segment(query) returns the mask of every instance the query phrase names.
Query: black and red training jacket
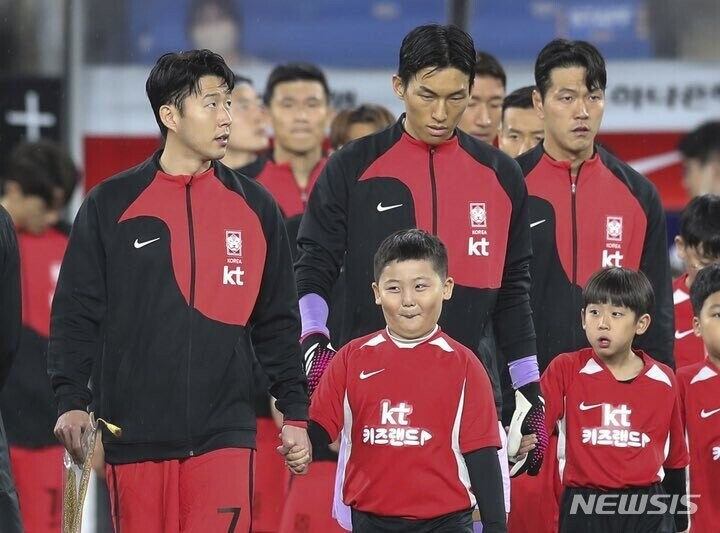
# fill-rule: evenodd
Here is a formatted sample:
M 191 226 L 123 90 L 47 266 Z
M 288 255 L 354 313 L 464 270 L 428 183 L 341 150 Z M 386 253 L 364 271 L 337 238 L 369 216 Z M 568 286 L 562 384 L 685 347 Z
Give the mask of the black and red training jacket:
M 385 324 L 380 308 L 375 303 L 371 286 L 373 279 L 373 257 L 381 241 L 395 231 L 419 227 L 438 236 L 448 248 L 449 274 L 456 281 L 452 298 L 444 303 L 440 323 L 443 331 L 478 354 L 497 384 L 497 364 L 492 333 L 509 361 L 537 353 L 529 302 L 531 249 L 525 184 L 516 162 L 498 150 L 457 130 L 452 138 L 437 146 L 427 145 L 405 133 L 402 116 L 397 123 L 386 130 L 349 143 L 331 156 L 313 189 L 298 235 L 300 257 L 295 265 L 299 296 L 314 292 L 328 301 L 340 268 L 344 264 L 345 299 L 343 308 L 330 311 L 342 313 L 340 344 L 383 328 Z
M 145 162 L 98 185 L 89 194 L 76 217 L 60 273 L 52 309 L 48 366 L 60 412 L 86 408 L 92 399 L 88 384 L 94 360 L 100 359 L 98 415 L 122 427 L 122 436 L 105 438 L 106 459 L 112 464 L 186 457 L 225 447 L 255 447 L 253 351 L 271 380 L 271 391 L 286 419 L 306 420 L 309 403 L 299 349 L 300 326 L 289 244 L 280 211 L 271 196 L 254 181 L 214 161 L 206 172 L 192 176 L 169 176 L 159 168 L 159 152 Z
M 635 345 L 662 363 L 674 368 L 673 351 L 674 320 L 671 279 L 667 247 L 665 218 L 657 190 L 651 182 L 599 145 L 592 158 L 584 162 L 575 177 L 571 176 L 569 161 L 556 161 L 545 152 L 542 143 L 517 159 L 525 175 L 528 191 L 533 254 L 530 271 L 532 279 L 531 300 L 537 338 L 539 364 L 542 372 L 557 354 L 575 351 L 589 345 L 581 324 L 582 291 L 591 275 L 602 267 L 620 266 L 644 272 L 653 286 L 655 303 L 648 332 L 635 338 Z

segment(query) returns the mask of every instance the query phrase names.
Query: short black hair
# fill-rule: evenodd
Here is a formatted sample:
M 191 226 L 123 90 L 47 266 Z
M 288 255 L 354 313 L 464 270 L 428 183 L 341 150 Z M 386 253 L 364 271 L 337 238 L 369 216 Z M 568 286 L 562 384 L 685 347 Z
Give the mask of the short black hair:
M 345 144 L 350 141 L 348 134 L 351 126 L 358 124 L 373 124 L 377 132 L 393 124 L 396 120 L 393 114 L 383 106 L 371 104 L 364 104 L 352 109 L 345 109 L 337 113 L 332 122 L 330 128 L 329 138 L 331 146 L 336 150 Z
M 583 291 L 583 307 L 593 304 L 610 304 L 616 306 L 629 308 L 634 312 L 637 318 L 652 311 L 654 303 L 654 292 L 649 280 L 643 272 L 620 267 L 610 267 L 595 272 L 588 281 Z
M 704 123 L 686 135 L 679 141 L 678 148 L 684 158 L 689 159 L 697 159 L 701 164 L 705 164 L 714 156 L 720 156 L 720 121 L 710 121 Z
M 705 267 L 698 272 L 693 283 L 690 288 L 690 298 L 693 310 L 695 316 L 699 316 L 702 308 L 708 297 L 715 293 L 720 291 L 720 264 L 712 264 Z
M 163 138 L 167 137 L 167 128 L 162 122 L 159 115 L 159 110 L 163 105 L 172 104 L 182 113 L 182 103 L 188 96 L 198 94 L 200 87 L 200 79 L 206 76 L 217 76 L 227 85 L 228 93 L 233 89 L 235 75 L 220 55 L 206 49 L 175 53 L 167 53 L 160 56 L 148 77 L 146 84 L 146 92 L 148 97 Z
M 607 82 L 607 75 L 605 61 L 602 55 L 596 47 L 589 42 L 578 40 L 554 39 L 541 50 L 536 59 L 534 72 L 536 85 L 543 100 L 551 83 L 551 74 L 553 69 L 559 68 L 582 67 L 586 68 L 586 86 L 589 91 L 605 90 Z
M 538 88 L 534 86 L 526 86 L 515 90 L 506 96 L 503 101 L 502 108 L 502 118 L 504 119 L 505 111 L 509 108 L 532 109 L 534 106 L 532 97 L 533 91 Z
M 234 86 L 236 86 L 244 84 L 248 85 L 253 86 L 253 81 L 249 78 L 245 76 L 235 73 L 234 74 Z
M 79 177 L 79 171 L 66 149 L 61 145 L 51 141 L 44 140 L 35 142 L 27 142 L 17 145 L 10 153 L 4 176 L 5 180 L 16 182 L 25 195 L 37 196 L 43 199 L 47 206 L 52 206 L 55 200 L 54 189 L 61 189 L 63 193 L 63 202 L 67 203 L 76 187 Z
M 450 25 L 429 24 L 416 27 L 405 36 L 400 47 L 399 56 L 398 74 L 403 84 L 407 85 L 411 77 L 416 75 L 420 70 L 431 67 L 435 70 L 449 68 L 455 68 L 466 74 L 471 88 L 474 81 L 476 58 L 473 40 L 470 35 L 456 26 Z
M 398 231 L 385 238 L 380 245 L 374 257 L 374 278 L 377 283 L 384 268 L 394 261 L 419 260 L 427 260 L 432 262 L 434 269 L 443 280 L 447 278 L 448 266 L 448 254 L 445 246 L 439 238 L 421 229 L 408 229 Z
M 326 77 L 323 71 L 315 65 L 304 62 L 292 62 L 276 66 L 271 72 L 267 80 L 263 99 L 265 104 L 269 105 L 272 99 L 273 93 L 276 86 L 281 83 L 297 81 L 315 81 L 321 84 L 327 101 L 330 102 L 330 92 Z
M 489 53 L 484 51 L 476 51 L 475 76 L 485 76 L 494 78 L 500 80 L 504 88 L 506 88 L 507 77 L 504 69 L 499 61 L 496 57 Z
M 693 198 L 684 209 L 680 219 L 680 233 L 685 245 L 694 248 L 704 256 L 710 258 L 720 258 L 720 195 L 706 194 Z

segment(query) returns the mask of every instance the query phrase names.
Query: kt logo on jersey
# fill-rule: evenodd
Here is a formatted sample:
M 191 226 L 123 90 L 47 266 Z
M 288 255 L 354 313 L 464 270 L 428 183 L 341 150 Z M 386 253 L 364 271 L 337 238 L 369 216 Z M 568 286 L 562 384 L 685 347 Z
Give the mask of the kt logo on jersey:
M 631 409 L 626 405 L 615 406 L 605 403 L 587 405 L 582 401 L 578 408 L 582 411 L 589 411 L 598 408 L 601 414 L 601 427 L 582 428 L 582 443 L 594 446 L 610 446 L 624 448 L 630 447 L 645 448 L 651 439 L 647 434 L 633 429 L 630 421 Z
M 413 411 L 412 405 L 402 402 L 393 406 L 389 400 L 381 401 L 380 426 L 364 426 L 363 431 L 363 443 L 373 445 L 388 445 L 396 447 L 413 446 L 423 446 L 433 436 L 425 429 L 410 426 L 410 415 Z

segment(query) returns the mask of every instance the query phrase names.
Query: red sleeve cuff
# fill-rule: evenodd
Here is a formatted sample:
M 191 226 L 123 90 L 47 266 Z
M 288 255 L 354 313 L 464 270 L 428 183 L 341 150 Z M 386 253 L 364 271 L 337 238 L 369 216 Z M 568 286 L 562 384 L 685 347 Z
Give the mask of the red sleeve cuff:
M 283 425 L 286 425 L 300 428 L 305 429 L 307 429 L 308 425 L 307 421 L 285 420 L 284 419 Z

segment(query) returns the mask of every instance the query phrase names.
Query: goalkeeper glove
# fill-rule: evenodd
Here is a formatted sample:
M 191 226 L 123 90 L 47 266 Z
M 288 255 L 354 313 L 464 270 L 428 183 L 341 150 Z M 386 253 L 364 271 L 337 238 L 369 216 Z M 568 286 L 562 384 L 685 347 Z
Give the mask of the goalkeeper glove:
M 549 440 L 545 423 L 545 402 L 542 396 L 539 382 L 531 382 L 515 390 L 516 406 L 512 419 L 508 435 L 508 454 L 510 458 L 517 455 L 523 435 L 535 434 L 537 439 L 536 447 L 528 453 L 526 457 L 515 463 L 510 473 L 512 478 L 525 472 L 532 476 L 538 475 Z
M 320 379 L 327 368 L 336 352 L 330 344 L 330 340 L 323 333 L 312 333 L 301 340 L 301 346 L 304 359 L 304 367 L 308 383 L 308 393 L 311 395 L 319 383 Z

